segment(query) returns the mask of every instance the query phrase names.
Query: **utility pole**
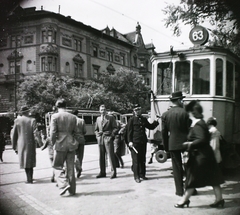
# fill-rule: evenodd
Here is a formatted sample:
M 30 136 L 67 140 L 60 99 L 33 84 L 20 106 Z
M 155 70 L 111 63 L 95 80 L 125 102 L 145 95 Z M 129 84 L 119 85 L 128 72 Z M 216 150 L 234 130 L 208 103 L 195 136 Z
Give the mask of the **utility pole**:
M 16 35 L 15 42 L 15 49 L 14 53 L 15 51 L 14 62 L 14 111 L 16 117 L 17 115 L 17 67 L 16 69 L 17 65 L 17 37 Z

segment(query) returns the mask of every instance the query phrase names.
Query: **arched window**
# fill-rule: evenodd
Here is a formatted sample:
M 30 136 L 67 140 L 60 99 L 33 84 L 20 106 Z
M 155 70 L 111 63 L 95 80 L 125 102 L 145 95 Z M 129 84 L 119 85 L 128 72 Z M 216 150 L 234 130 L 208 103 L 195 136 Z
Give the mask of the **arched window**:
M 32 71 L 32 62 L 33 61 L 29 60 L 27 62 L 26 68 L 27 66 L 27 71 Z
M 70 73 L 70 66 L 69 62 L 66 62 L 65 67 L 65 71 L 66 73 Z

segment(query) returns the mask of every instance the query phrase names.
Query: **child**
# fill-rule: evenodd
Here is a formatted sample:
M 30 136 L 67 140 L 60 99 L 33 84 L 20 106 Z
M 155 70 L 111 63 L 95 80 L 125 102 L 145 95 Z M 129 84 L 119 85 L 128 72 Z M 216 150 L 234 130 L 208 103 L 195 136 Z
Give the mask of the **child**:
M 216 118 L 212 117 L 210 117 L 207 121 L 207 126 L 208 124 L 209 131 L 211 135 L 211 139 L 210 144 L 214 152 L 215 157 L 218 164 L 222 161 L 222 159 L 220 151 L 220 142 L 219 140 L 221 135 L 219 131 L 218 131 L 216 127 L 217 125 L 217 123 Z
M 46 137 L 46 135 L 44 131 L 42 129 L 41 133 L 41 137 L 43 145 L 41 149 L 43 150 L 48 147 L 49 154 L 49 158 L 51 163 L 51 167 L 53 163 L 54 153 L 53 146 L 51 142 L 49 137 Z M 51 178 L 51 182 L 55 182 L 54 177 L 55 177 L 55 173 L 53 168 L 53 174 Z

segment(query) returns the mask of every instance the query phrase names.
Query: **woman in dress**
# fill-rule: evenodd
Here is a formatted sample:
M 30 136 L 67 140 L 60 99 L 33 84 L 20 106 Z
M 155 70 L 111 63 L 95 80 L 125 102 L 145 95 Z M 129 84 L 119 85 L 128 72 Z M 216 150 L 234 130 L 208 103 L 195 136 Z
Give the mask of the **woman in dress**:
M 225 183 L 222 176 L 218 165 L 215 159 L 213 151 L 210 145 L 210 134 L 208 130 L 208 126 L 203 119 L 202 111 L 203 112 L 202 106 L 195 100 L 189 103 L 186 107 L 187 112 L 188 112 L 192 122 L 191 128 L 188 137 L 188 142 L 184 142 L 184 149 L 188 151 L 189 158 L 186 164 L 186 171 L 185 192 L 183 196 L 178 203 L 174 205 L 177 208 L 182 208 L 186 205 L 188 207 L 190 203 L 190 198 L 193 193 L 195 188 L 198 188 L 208 186 L 212 186 L 214 191 L 215 197 L 214 203 L 210 204 L 210 207 L 216 207 L 220 206 L 224 207 L 224 200 L 222 197 L 222 193 L 221 189 L 220 184 Z
M 212 147 L 214 154 L 215 157 L 218 164 L 220 164 L 222 160 L 221 154 L 220 151 L 220 138 L 221 134 L 216 127 L 217 126 L 217 122 L 215 118 L 214 117 L 210 117 L 207 121 L 207 124 L 209 129 L 210 135 L 211 133 L 210 146 Z

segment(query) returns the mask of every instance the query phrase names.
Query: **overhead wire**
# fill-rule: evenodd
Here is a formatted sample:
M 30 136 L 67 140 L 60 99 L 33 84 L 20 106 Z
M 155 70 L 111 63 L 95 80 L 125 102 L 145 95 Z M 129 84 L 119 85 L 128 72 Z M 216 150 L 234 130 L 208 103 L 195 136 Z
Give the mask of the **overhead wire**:
M 137 20 L 123 13 L 119 12 L 119 11 L 109 7 L 101 3 L 97 2 L 93 0 L 88 0 L 103 7 L 108 9 L 125 17 L 136 22 L 140 22 L 141 24 L 142 25 L 147 27 L 160 34 L 168 38 L 169 40 L 170 39 L 177 42 L 186 47 L 189 48 L 189 47 L 183 44 L 185 43 L 181 41 L 171 37 L 169 38 L 169 36 L 152 27 L 153 26 L 150 26 L 139 20 Z

